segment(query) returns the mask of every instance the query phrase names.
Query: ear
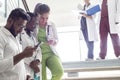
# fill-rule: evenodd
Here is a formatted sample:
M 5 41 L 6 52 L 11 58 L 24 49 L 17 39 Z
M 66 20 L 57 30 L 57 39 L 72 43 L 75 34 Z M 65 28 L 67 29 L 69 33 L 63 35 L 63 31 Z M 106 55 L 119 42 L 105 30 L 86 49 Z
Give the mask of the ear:
M 9 18 L 8 21 L 9 25 L 12 25 L 14 21 L 12 18 Z

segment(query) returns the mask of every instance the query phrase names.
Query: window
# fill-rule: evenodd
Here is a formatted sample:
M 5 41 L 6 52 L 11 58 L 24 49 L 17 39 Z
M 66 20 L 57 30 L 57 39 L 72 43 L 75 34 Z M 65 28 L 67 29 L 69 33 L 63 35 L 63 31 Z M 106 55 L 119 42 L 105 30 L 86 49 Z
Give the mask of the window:
M 78 26 L 70 26 L 72 27 L 68 26 L 70 27 L 59 27 L 57 28 L 59 41 L 56 47 L 56 49 L 62 61 L 63 62 L 67 62 L 80 61 L 84 61 L 87 57 L 87 47 L 83 37 L 82 38 L 82 33 L 80 31 L 80 27 Z M 111 40 L 109 36 L 108 37 L 108 45 L 107 54 L 108 52 L 106 59 L 113 59 L 115 58 L 114 51 L 113 49 Z M 98 41 L 94 43 L 94 59 L 96 60 L 99 56 L 100 46 L 100 42 Z

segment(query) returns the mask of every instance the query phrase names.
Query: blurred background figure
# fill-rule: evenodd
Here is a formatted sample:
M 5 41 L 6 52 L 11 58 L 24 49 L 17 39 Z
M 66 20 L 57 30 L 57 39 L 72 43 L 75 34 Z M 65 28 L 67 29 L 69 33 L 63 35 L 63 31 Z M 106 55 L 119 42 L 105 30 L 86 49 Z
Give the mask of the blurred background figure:
M 80 13 L 80 24 L 83 35 L 84 38 L 88 49 L 88 55 L 86 60 L 93 60 L 94 58 L 94 41 L 97 41 L 98 39 L 96 27 L 94 19 L 95 19 L 95 14 L 93 15 L 88 15 L 85 13 L 84 12 L 89 9 L 93 7 L 93 6 L 90 2 L 90 0 L 84 0 L 85 3 L 83 8 L 81 12 Z
M 115 56 L 118 57 L 120 56 L 120 42 L 118 34 L 120 31 L 119 26 L 120 28 L 120 7 L 119 9 L 120 5 L 120 0 L 99 0 L 101 8 L 101 12 L 99 16 L 99 21 L 97 22 L 100 22 L 99 25 L 100 32 L 99 30 L 100 38 L 100 51 L 99 55 L 100 59 L 105 59 L 107 51 L 107 46 L 108 34 L 109 34 L 112 41 L 113 46 L 114 50 Z

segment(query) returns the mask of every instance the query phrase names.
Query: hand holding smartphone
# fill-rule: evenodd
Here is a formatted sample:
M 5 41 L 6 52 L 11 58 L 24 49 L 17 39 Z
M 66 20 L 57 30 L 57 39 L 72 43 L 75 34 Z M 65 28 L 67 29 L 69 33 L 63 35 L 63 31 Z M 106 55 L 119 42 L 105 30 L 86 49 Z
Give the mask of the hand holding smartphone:
M 38 48 L 38 47 L 41 43 L 41 41 L 36 45 L 33 47 L 37 48 Z

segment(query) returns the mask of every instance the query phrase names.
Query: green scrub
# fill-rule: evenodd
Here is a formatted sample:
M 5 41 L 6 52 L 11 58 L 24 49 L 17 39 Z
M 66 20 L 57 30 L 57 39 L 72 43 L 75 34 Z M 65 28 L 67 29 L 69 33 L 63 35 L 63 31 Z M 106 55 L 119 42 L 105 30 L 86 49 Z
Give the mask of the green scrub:
M 47 80 L 46 68 L 47 66 L 50 70 L 52 74 L 52 76 L 51 80 L 61 80 L 61 78 L 63 74 L 63 68 L 60 60 L 58 56 L 55 55 L 48 44 L 47 45 L 46 31 L 44 28 L 40 28 L 39 30 L 38 37 L 38 41 L 45 42 L 39 47 L 41 47 L 42 55 L 42 80 Z

